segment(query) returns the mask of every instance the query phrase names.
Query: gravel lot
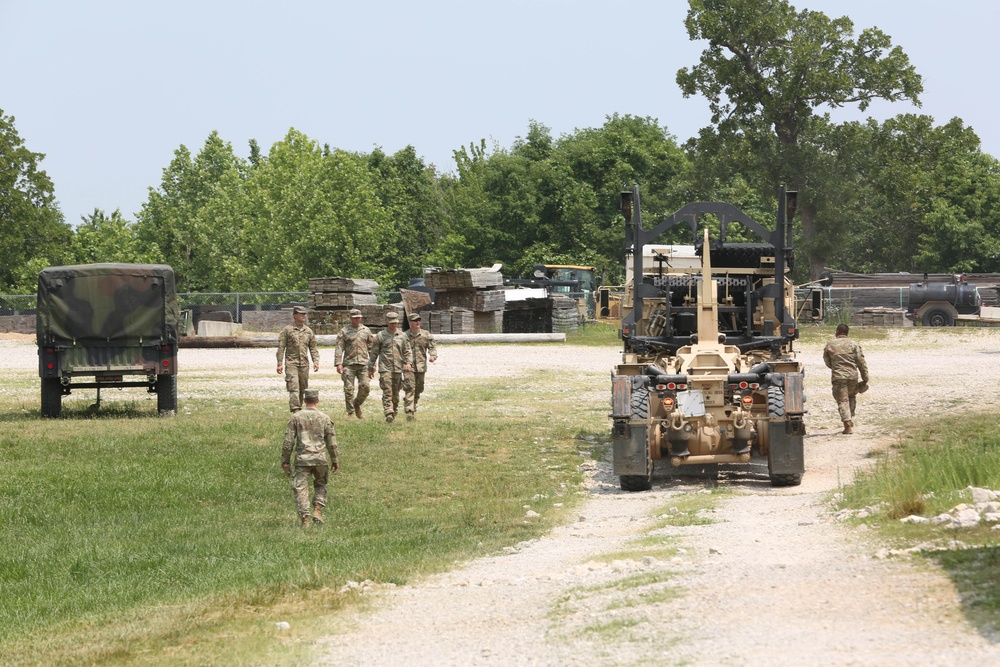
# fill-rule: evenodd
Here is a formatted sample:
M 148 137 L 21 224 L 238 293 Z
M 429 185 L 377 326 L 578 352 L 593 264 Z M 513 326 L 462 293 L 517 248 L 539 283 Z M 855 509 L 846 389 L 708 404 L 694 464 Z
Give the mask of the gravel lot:
M 679 495 L 702 492 L 703 483 L 657 477 L 651 493 L 620 493 L 607 461 L 584 461 L 589 479 L 579 517 L 542 538 L 508 549 L 505 553 L 456 566 L 456 570 L 399 588 L 370 588 L 374 608 L 341 620 L 317 646 L 317 664 L 326 665 L 675 665 L 1000 665 L 998 638 L 982 636 L 962 619 L 958 595 L 947 577 L 924 562 L 908 558 L 877 559 L 871 534 L 831 520 L 829 498 L 840 483 L 848 482 L 854 470 L 871 462 L 870 453 L 894 442 L 884 423 L 911 413 L 924 414 L 996 403 L 1000 397 L 999 331 L 899 329 L 863 346 L 872 372 L 872 389 L 860 398 L 855 435 L 842 437 L 819 344 L 799 344 L 799 357 L 806 365 L 807 410 L 806 473 L 801 487 L 772 489 L 764 478 L 746 477 L 725 481 L 735 492 L 723 498 L 708 524 L 655 529 L 656 517 L 670 512 Z M 465 376 L 507 376 L 546 364 L 583 375 L 607 374 L 619 356 L 617 350 L 551 344 L 522 346 L 446 346 L 428 375 L 428 404 L 435 386 Z M 182 402 L 186 392 L 239 391 L 285 399 L 271 349 L 227 350 L 183 350 L 179 364 L 192 379 L 181 384 Z M 676 555 L 638 560 L 611 557 L 640 536 L 669 536 L 677 539 Z M 31 339 L 0 338 L 0 371 L 33 371 L 37 362 Z M 324 350 L 323 365 L 313 384 L 334 390 L 340 387 L 330 350 Z M 641 588 L 629 584 L 637 577 L 662 578 L 669 573 L 669 581 Z M 260 382 L 263 373 L 271 373 L 274 382 Z

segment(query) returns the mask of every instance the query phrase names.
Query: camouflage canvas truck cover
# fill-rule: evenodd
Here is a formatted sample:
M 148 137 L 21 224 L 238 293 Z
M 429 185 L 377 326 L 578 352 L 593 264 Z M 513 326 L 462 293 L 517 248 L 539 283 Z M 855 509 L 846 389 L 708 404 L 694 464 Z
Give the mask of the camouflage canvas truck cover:
M 765 458 L 771 483 L 776 486 L 799 485 L 804 471 L 803 438 L 805 434 L 803 368 L 792 347 L 799 334 L 794 316 L 794 294 L 789 275 L 793 259 L 791 222 L 796 196 L 781 189 L 775 230 L 769 230 L 732 205 L 721 202 L 695 202 L 645 228 L 643 224 L 638 186 L 622 195 L 622 209 L 626 222 L 626 259 L 632 270 L 627 272 L 620 336 L 624 344 L 622 359 L 612 372 L 613 465 L 623 490 L 640 491 L 651 488 L 654 460 L 667 459 L 670 471 L 711 472 L 723 467 L 757 466 Z M 658 238 L 678 226 L 690 228 L 693 246 L 654 245 Z M 743 236 L 756 237 L 760 242 L 727 241 L 732 224 L 740 225 Z
M 41 384 L 41 410 L 44 417 L 58 417 L 61 413 L 62 396 L 70 394 L 73 389 L 96 388 L 98 406 L 101 388 L 143 387 L 156 395 L 159 414 L 175 414 L 177 406 L 177 354 L 179 313 L 173 269 L 166 265 L 120 264 L 96 264 L 49 267 L 39 273 L 38 281 L 36 326 Z

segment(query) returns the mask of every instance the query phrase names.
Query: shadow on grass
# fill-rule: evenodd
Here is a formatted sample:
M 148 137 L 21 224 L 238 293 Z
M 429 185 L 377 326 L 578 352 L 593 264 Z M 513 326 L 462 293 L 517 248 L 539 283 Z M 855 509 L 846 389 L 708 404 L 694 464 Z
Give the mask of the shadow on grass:
M 80 401 L 70 405 L 64 405 L 60 416 L 50 421 L 67 420 L 104 420 L 127 419 L 141 419 L 160 416 L 154 404 L 153 408 L 141 407 L 136 403 L 130 402 L 103 403 L 98 407 L 95 403 L 89 404 Z M 0 412 L 0 423 L 21 423 L 31 421 L 50 420 L 42 417 L 39 407 L 34 409 L 26 410 Z
M 1000 546 L 983 546 L 952 551 L 924 552 L 924 557 L 938 564 L 951 579 L 960 595 L 962 612 L 968 621 L 984 639 L 995 645 L 1000 643 Z

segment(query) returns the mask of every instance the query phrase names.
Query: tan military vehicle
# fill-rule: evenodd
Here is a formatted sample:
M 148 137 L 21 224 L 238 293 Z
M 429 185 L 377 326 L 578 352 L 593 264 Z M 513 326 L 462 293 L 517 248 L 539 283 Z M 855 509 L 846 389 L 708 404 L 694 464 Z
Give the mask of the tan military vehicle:
M 622 359 L 612 375 L 613 465 L 623 490 L 639 491 L 651 489 L 655 461 L 665 459 L 675 471 L 709 471 L 723 464 L 766 464 L 770 481 L 775 486 L 799 485 L 804 471 L 803 370 L 794 353 L 793 342 L 797 337 L 793 288 L 787 277 L 793 260 L 791 226 L 796 194 L 780 189 L 776 228 L 772 232 L 730 204 L 711 202 L 689 204 L 647 229 L 643 225 L 638 186 L 621 196 L 626 221 L 627 278 L 620 335 L 624 344 Z M 653 245 L 658 238 L 682 222 L 690 226 L 693 246 Z M 727 230 L 734 223 L 761 239 L 762 243 L 726 243 Z M 705 221 L 716 222 L 720 238 L 711 239 Z
M 141 387 L 156 395 L 159 414 L 177 413 L 177 353 L 179 314 L 173 269 L 165 265 L 116 264 L 91 264 L 44 268 L 39 274 L 36 323 L 41 385 L 41 412 L 44 417 L 60 417 L 63 397 L 75 389 L 96 389 L 98 406 L 103 388 Z

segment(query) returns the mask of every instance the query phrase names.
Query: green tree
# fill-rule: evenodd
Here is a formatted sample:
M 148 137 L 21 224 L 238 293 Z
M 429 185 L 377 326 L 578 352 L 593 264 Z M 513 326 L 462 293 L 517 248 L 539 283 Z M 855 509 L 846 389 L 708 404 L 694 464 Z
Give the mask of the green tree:
M 182 291 L 208 291 L 213 289 L 212 276 L 216 273 L 218 256 L 212 249 L 226 248 L 216 243 L 231 238 L 236 230 L 220 226 L 214 217 L 204 215 L 203 211 L 223 187 L 238 187 L 247 173 L 247 165 L 234 154 L 230 143 L 224 142 L 214 130 L 196 157 L 182 144 L 175 152 L 174 158 L 164 171 L 159 189 L 150 188 L 149 197 L 137 217 L 136 230 L 141 243 L 147 247 L 151 256 L 172 266 L 177 276 L 178 289 Z
M 718 172 L 745 173 L 760 193 L 774 192 L 781 181 L 799 192 L 799 214 L 812 275 L 818 275 L 842 230 L 824 218 L 819 202 L 825 186 L 823 176 L 832 172 L 830 155 L 823 143 L 830 125 L 829 114 L 817 110 L 854 105 L 863 112 L 875 98 L 891 101 L 909 100 L 918 105 L 923 83 L 901 48 L 892 46 L 890 37 L 877 28 L 864 29 L 855 39 L 853 22 L 847 17 L 831 19 L 822 13 L 806 10 L 798 12 L 785 0 L 689 0 L 690 8 L 685 22 L 690 39 L 708 41 L 697 66 L 679 69 L 676 79 L 685 97 L 700 93 L 709 100 L 713 126 L 702 130 L 697 141 L 702 156 L 710 156 Z
M 429 256 L 445 229 L 448 217 L 443 188 L 434 168 L 425 165 L 412 146 L 407 146 L 388 157 L 380 148 L 369 154 L 367 160 L 381 209 L 392 220 L 396 239 L 394 245 L 392 263 L 396 271 L 398 286 L 408 285 L 408 278 L 420 276 L 424 267 L 428 265 Z
M 0 289 L 9 292 L 34 292 L 37 284 L 37 273 L 45 266 L 64 263 L 71 231 L 57 205 L 52 182 L 44 170 L 38 168 L 45 155 L 30 151 L 17 133 L 12 116 L 7 116 L 0 108 L 0 240 Z
M 83 264 L 107 262 L 122 263 L 145 263 L 151 261 L 149 256 L 139 242 L 133 225 L 123 217 L 118 208 L 108 217 L 103 210 L 96 208 L 89 216 L 81 216 L 81 223 L 75 228 L 70 245 L 71 262 Z

